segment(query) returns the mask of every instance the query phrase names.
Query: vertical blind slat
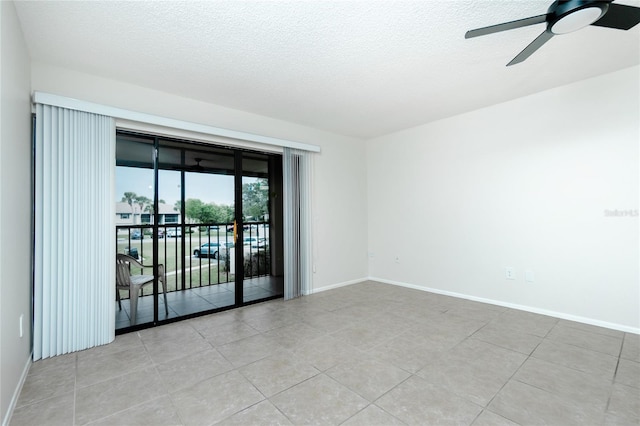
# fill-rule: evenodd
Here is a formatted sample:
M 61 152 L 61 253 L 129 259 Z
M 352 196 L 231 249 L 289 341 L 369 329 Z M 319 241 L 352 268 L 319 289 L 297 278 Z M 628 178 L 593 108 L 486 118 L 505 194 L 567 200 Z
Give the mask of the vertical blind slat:
M 84 112 L 36 104 L 35 252 L 34 261 L 34 360 L 80 350 L 112 341 L 115 334 L 114 312 L 115 250 L 112 234 L 115 218 L 112 205 L 114 186 L 115 154 L 115 125 L 112 118 Z
M 311 177 L 311 153 L 285 147 L 283 157 L 284 247 L 285 258 L 284 263 L 284 273 L 285 300 L 309 294 L 311 290 L 311 273 L 312 265 L 311 258 L 312 254 L 311 245 L 311 204 L 310 199 Z

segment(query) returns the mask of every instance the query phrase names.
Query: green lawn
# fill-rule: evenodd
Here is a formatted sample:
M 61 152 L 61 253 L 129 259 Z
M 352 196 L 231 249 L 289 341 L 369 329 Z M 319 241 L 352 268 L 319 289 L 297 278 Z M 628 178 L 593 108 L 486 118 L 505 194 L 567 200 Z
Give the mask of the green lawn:
M 223 264 L 219 259 L 207 258 L 195 258 L 192 252 L 206 242 L 216 242 L 216 235 L 212 235 L 210 240 L 205 231 L 201 234 L 195 233 L 185 236 L 185 254 L 184 259 L 181 255 L 182 238 L 166 238 L 158 240 L 159 244 L 158 250 L 159 262 L 165 266 L 168 291 L 182 290 L 182 267 L 184 262 L 185 270 L 185 288 L 191 288 L 232 281 L 235 279 L 233 274 L 224 271 Z M 129 241 L 123 238 L 117 240 L 117 253 L 127 253 L 129 248 L 137 249 L 140 262 L 150 266 L 154 264 L 153 251 L 153 243 L 150 236 L 144 236 L 143 240 L 133 240 Z M 220 241 L 232 241 L 234 235 L 220 232 Z M 144 273 L 151 274 L 151 268 L 145 268 Z M 126 298 L 126 292 L 121 295 Z M 136 270 L 131 272 L 138 273 Z

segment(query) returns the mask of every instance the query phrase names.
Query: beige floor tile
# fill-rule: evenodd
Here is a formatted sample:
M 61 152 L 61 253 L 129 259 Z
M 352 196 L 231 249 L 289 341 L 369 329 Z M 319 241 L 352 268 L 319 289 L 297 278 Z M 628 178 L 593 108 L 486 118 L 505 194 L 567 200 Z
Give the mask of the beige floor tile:
M 505 308 L 497 309 L 487 308 L 475 305 L 464 305 L 460 306 L 456 306 L 446 311 L 447 314 L 459 316 L 465 318 L 476 320 L 476 321 L 489 322 L 499 316 Z M 491 306 L 490 304 L 485 306 Z
M 244 410 L 239 412 L 216 424 L 216 426 L 281 426 L 294 425 L 270 402 L 265 400 Z
M 320 371 L 308 364 L 292 359 L 293 357 L 286 358 L 271 356 L 255 362 L 239 369 L 239 372 L 267 397 L 270 397 L 302 382 L 320 373 Z
M 349 317 L 333 312 L 327 312 L 323 311 L 313 315 L 306 315 L 302 317 L 302 321 L 306 324 L 316 329 L 325 333 L 332 333 L 348 326 L 353 320 Z
M 105 381 L 86 387 L 77 390 L 76 401 L 76 424 L 82 425 L 108 416 L 159 397 L 166 393 L 154 366 L 144 370 L 140 370 L 130 374 Z
M 375 405 L 372 404 L 367 407 L 350 418 L 345 422 L 341 424 L 344 426 L 401 426 L 406 424 Z
M 208 328 L 201 329 L 199 332 L 205 339 L 215 347 L 219 346 L 259 334 L 259 332 L 245 323 L 236 321 L 218 325 Z
M 559 319 L 529 312 L 510 309 L 504 312 L 498 317 L 491 322 L 491 325 L 500 328 L 507 328 L 517 332 L 531 334 L 541 337 L 545 337 L 558 321 Z
M 397 333 L 391 330 L 372 327 L 365 321 L 360 321 L 331 334 L 331 336 L 338 340 L 362 350 L 370 349 L 397 336 Z
M 617 383 L 633 387 L 640 388 L 640 363 L 624 359 L 620 359 L 617 369 L 616 374 L 614 381 Z
M 178 416 L 177 411 L 168 395 L 149 401 L 123 411 L 90 423 L 91 426 L 120 426 L 125 425 L 134 426 L 138 425 L 143 426 L 179 426 L 183 424 Z
M 16 406 L 19 407 L 30 404 L 40 400 L 47 399 L 69 393 L 74 391 L 76 378 L 75 369 L 75 365 L 67 362 L 57 367 L 38 368 L 35 374 L 30 370 L 24 383 L 19 397 Z
M 242 321 L 260 332 L 265 332 L 273 329 L 287 326 L 301 322 L 300 315 L 291 312 L 281 311 L 270 311 L 254 317 L 253 316 L 242 320 Z
M 357 301 L 355 298 L 343 297 L 339 295 L 334 296 L 334 295 L 320 293 L 316 295 L 312 295 L 308 303 L 314 308 L 318 310 L 329 312 L 336 312 L 351 305 Z
M 232 364 L 228 361 L 215 349 L 209 349 L 185 357 L 172 360 L 162 364 L 157 365 L 158 374 L 165 385 L 167 391 L 172 393 L 180 390 L 220 374 L 225 373 L 233 369 Z
M 548 339 L 606 354 L 617 357 L 620 353 L 623 338 L 622 334 L 614 336 L 597 333 L 577 328 L 556 325 L 546 337 Z
M 619 384 L 614 384 L 607 410 L 607 414 L 622 420 L 622 424 L 626 423 L 631 424 L 640 424 L 640 389 Z
M 390 364 L 384 364 L 369 357 L 362 358 L 339 364 L 326 371 L 326 374 L 361 396 L 372 402 L 408 378 L 411 374 Z
M 325 335 L 293 350 L 293 352 L 296 358 L 309 364 L 321 371 L 324 371 L 340 363 L 354 359 L 358 359 L 364 356 L 364 352 L 330 335 Z
M 182 338 L 195 335 L 195 330 L 189 321 L 181 322 L 168 324 L 160 327 L 155 327 L 142 330 L 137 333 L 144 344 L 162 342 L 176 338 Z
M 587 324 L 577 322 L 563 319 L 558 320 L 558 326 L 567 327 L 593 333 L 595 333 L 618 338 L 623 338 L 625 333 L 621 331 Z
M 497 327 L 491 323 L 474 333 L 471 337 L 475 339 L 490 343 L 497 346 L 522 353 L 528 355 L 532 353 L 542 340 L 542 337 L 536 336 L 532 334 L 524 333 L 505 327 Z
M 529 358 L 513 377 L 513 379 L 549 392 L 565 400 L 573 401 L 578 405 L 585 404 L 604 411 L 606 407 L 611 389 L 611 380 L 587 374 L 567 367 L 534 358 Z
M 509 377 L 498 375 L 490 369 L 449 358 L 445 356 L 435 363 L 429 364 L 423 369 L 418 372 L 417 375 L 429 382 L 480 406 L 485 407 L 504 385 L 507 381 Z
M 249 337 L 218 347 L 217 349 L 235 368 L 243 366 L 272 355 L 287 353 L 286 349 L 272 339 L 262 334 Z
M 363 321 L 370 321 L 374 319 L 384 317 L 384 312 L 379 306 L 375 306 L 372 302 L 358 301 L 353 304 L 336 310 L 333 312 L 348 317 L 352 323 Z
M 325 333 L 310 326 L 304 323 L 300 323 L 266 331 L 268 332 L 263 333 L 265 337 L 272 339 L 282 346 L 289 349 L 293 349 L 310 342 L 326 334 Z
M 285 391 L 269 399 L 293 424 L 324 425 L 338 425 L 346 420 L 368 405 L 367 401 L 339 383 L 323 374 L 320 374 Z
M 80 388 L 128 374 L 148 367 L 153 364 L 143 345 L 135 347 L 118 352 L 105 352 L 103 351 L 92 353 L 83 352 L 79 354 L 77 364 L 77 381 L 76 385 Z
M 640 335 L 633 334 L 629 333 L 625 333 L 624 341 L 620 357 L 629 360 L 640 362 Z
M 154 363 L 159 364 L 183 357 L 188 354 L 196 353 L 206 350 L 211 349 L 212 345 L 203 338 L 196 330 L 189 326 L 181 327 L 176 327 L 171 324 L 167 325 L 172 327 L 167 332 L 154 334 L 150 337 L 143 337 L 143 341 L 148 354 Z
M 626 418 L 622 418 L 610 413 L 605 414 L 604 426 L 636 426 L 640 424 L 640 420 L 635 420 Z
M 46 425 L 56 426 L 61 425 L 74 425 L 74 391 L 68 393 L 43 400 L 16 408 L 10 421 L 10 426 L 23 426 Z
M 402 334 L 415 325 L 415 321 L 411 318 L 405 317 L 401 307 L 397 312 L 392 312 L 388 311 L 384 313 L 384 315 L 374 318 L 368 323 L 370 327 L 376 328 L 382 330 L 388 331 L 396 335 Z
M 499 415 L 487 410 L 483 410 L 483 412 L 476 418 L 472 424 L 472 426 L 518 426 L 518 424 Z
M 29 369 L 29 375 L 35 375 L 48 372 L 55 371 L 59 372 L 63 371 L 68 374 L 75 374 L 76 365 L 78 353 L 71 353 L 39 360 L 32 363 Z
M 531 356 L 540 359 L 590 374 L 612 379 L 616 368 L 618 358 L 612 356 L 571 345 L 545 339 L 536 349 Z
M 488 406 L 489 410 L 503 417 L 523 425 L 536 425 L 541 424 L 569 426 L 574 425 L 579 426 L 601 424 L 604 420 L 604 412 L 584 404 L 578 407 L 560 398 L 554 394 L 517 381 L 509 381 Z
M 381 362 L 389 363 L 410 373 L 415 373 L 429 363 L 439 358 L 440 354 L 455 345 L 451 343 L 440 341 L 432 341 L 427 336 L 419 335 L 413 332 L 409 332 L 392 339 L 367 351 L 367 354 L 374 357 Z
M 178 415 L 185 425 L 209 425 L 226 418 L 251 406 L 263 400 L 264 396 L 236 370 L 204 381 L 182 391 L 171 394 L 172 401 L 178 411 Z
M 467 339 L 444 354 L 443 357 L 461 364 L 467 363 L 477 368 L 490 372 L 500 378 L 509 378 L 524 362 L 528 357 L 521 353 L 503 348 L 492 344 L 472 339 Z
M 419 377 L 413 376 L 376 401 L 376 405 L 409 425 L 447 424 L 471 424 L 482 410 L 482 408 Z
M 143 349 L 143 344 L 142 340 L 137 332 L 134 332 L 116 336 L 114 341 L 108 344 L 96 347 L 79 352 L 78 353 L 79 358 L 87 356 L 96 356 L 116 353 L 131 349 L 138 348 Z
M 199 332 L 208 329 L 220 327 L 220 326 L 241 321 L 237 315 L 237 310 L 231 310 L 225 311 L 194 318 L 186 321 L 185 322 Z
M 432 320 L 427 322 L 417 324 L 408 330 L 404 335 L 410 335 L 416 338 L 427 337 L 431 342 L 436 342 L 442 345 L 451 347 L 463 341 L 485 325 L 486 323 L 474 320 L 466 319 L 452 315 L 446 316 L 446 313 L 440 315 Z

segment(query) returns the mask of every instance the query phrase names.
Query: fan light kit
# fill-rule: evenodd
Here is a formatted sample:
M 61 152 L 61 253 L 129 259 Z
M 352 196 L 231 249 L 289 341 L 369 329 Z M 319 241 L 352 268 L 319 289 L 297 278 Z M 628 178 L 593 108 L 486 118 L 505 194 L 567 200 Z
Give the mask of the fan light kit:
M 613 4 L 613 0 L 556 0 L 549 8 L 546 14 L 531 17 L 469 31 L 465 34 L 465 38 L 471 38 L 523 27 L 543 23 L 547 24 L 547 29 L 512 60 L 507 66 L 513 65 L 524 61 L 555 35 L 559 35 L 573 32 L 590 25 L 623 30 L 628 30 L 640 23 L 640 8 L 632 6 Z

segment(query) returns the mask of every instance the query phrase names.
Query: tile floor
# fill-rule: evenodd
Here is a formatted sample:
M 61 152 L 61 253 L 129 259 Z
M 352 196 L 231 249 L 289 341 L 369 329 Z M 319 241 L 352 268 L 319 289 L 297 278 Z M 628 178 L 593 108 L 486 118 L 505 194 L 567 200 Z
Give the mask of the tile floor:
M 365 282 L 286 302 L 278 300 L 119 336 L 112 344 L 33 363 L 10 425 L 267 425 L 425 425 L 436 424 L 475 425 L 638 425 L 640 421 L 640 336 L 539 315 L 373 282 Z
M 164 296 L 161 292 L 159 295 L 159 319 L 164 320 L 230 306 L 235 303 L 235 283 L 221 283 L 179 291 L 172 291 L 167 294 L 168 315 L 164 308 Z M 283 294 L 283 277 L 262 276 L 243 280 L 243 302 L 249 302 L 272 297 Z M 153 323 L 154 313 L 153 296 L 148 294 L 138 298 L 136 324 Z M 128 298 L 121 300 L 122 310 L 116 303 L 115 312 L 116 330 L 131 327 L 129 301 L 127 291 L 123 291 L 123 296 Z

